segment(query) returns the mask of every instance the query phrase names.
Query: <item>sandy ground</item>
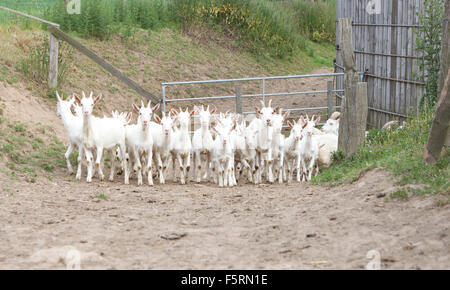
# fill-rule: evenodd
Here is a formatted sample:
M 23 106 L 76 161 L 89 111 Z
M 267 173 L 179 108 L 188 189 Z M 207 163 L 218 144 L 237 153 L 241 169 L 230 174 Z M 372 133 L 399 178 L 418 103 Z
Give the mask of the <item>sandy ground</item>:
M 71 264 L 70 250 L 81 251 L 81 269 L 337 269 L 362 269 L 370 260 L 365 257 L 370 250 L 379 250 L 382 269 L 450 269 L 450 206 L 436 207 L 432 197 L 414 197 L 407 201 L 389 201 L 376 196 L 391 193 L 396 188 L 386 171 L 375 170 L 368 173 L 356 183 L 332 188 L 307 184 L 277 185 L 243 185 L 230 189 L 219 189 L 211 184 L 191 184 L 186 186 L 170 183 L 164 186 L 136 186 L 136 179 L 127 187 L 118 180 L 113 183 L 96 181 L 92 184 L 74 181 L 73 177 L 56 176 L 54 181 L 40 180 L 33 184 L 23 182 L 15 183 L 11 193 L 1 193 L 0 198 L 0 269 L 64 269 Z M 103 193 L 107 199 L 93 197 Z
M 243 184 L 231 189 L 219 189 L 213 184 L 191 184 L 184 186 L 173 184 L 137 187 L 135 179 L 126 187 L 119 176 L 114 183 L 95 181 L 91 184 L 76 181 L 61 169 L 49 180 L 40 176 L 33 184 L 20 179 L 12 181 L 0 171 L 0 269 L 62 269 L 76 265 L 76 256 L 81 253 L 80 268 L 85 269 L 350 269 L 362 269 L 371 261 L 366 256 L 368 251 L 376 250 L 380 253 L 381 269 L 450 269 L 450 205 L 435 207 L 435 200 L 440 197 L 413 197 L 406 201 L 388 201 L 383 198 L 398 189 L 386 171 L 375 170 L 368 173 L 355 183 L 331 188 L 309 184 L 275 185 L 253 185 Z M 63 126 L 48 102 L 35 97 L 25 89 L 0 86 L 0 102 L 7 120 L 25 122 L 31 130 L 39 130 L 40 125 L 50 126 L 57 137 L 67 142 Z M 286 108 L 294 106 L 293 102 L 313 106 L 326 104 L 326 96 L 313 99 L 285 99 L 284 103 L 273 102 Z M 325 81 L 312 79 L 305 82 L 300 89 L 313 88 L 321 89 Z M 293 80 L 285 90 L 291 91 L 296 88 Z M 101 195 L 107 199 L 94 197 Z

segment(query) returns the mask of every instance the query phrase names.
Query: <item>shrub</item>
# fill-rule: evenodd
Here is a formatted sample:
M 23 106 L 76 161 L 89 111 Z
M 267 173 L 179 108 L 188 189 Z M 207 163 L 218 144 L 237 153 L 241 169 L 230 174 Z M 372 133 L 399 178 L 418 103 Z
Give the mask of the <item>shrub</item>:
M 19 68 L 26 76 L 40 84 L 46 84 L 48 79 L 49 67 L 49 40 L 47 35 L 42 34 L 37 37 L 35 45 L 31 47 L 29 55 L 25 58 L 20 60 Z M 73 48 L 65 42 L 60 42 L 58 54 L 58 83 L 63 83 L 65 79 L 71 61 L 74 53 Z

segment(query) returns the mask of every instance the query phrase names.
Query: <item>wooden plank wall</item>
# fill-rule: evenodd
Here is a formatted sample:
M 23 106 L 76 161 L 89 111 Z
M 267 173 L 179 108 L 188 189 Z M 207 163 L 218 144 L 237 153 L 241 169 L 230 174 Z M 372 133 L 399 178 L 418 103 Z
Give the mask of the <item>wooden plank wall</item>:
M 369 106 L 368 123 L 369 127 L 381 127 L 390 120 L 404 120 L 406 115 L 416 112 L 423 93 L 423 84 L 417 80 L 418 63 L 422 58 L 415 49 L 416 36 L 413 31 L 419 24 L 418 13 L 423 11 L 423 0 L 381 0 L 381 14 L 368 14 L 366 10 L 369 0 L 337 0 L 337 19 L 351 17 L 354 23 L 353 27 L 355 56 L 358 70 L 362 72 L 366 72 L 365 79 L 368 83 L 368 102 Z M 339 30 L 337 26 L 336 45 L 336 53 L 335 72 L 343 72 L 343 64 L 339 46 Z M 344 77 L 336 77 L 336 90 L 344 89 Z M 336 103 L 340 105 L 340 98 L 336 97 Z

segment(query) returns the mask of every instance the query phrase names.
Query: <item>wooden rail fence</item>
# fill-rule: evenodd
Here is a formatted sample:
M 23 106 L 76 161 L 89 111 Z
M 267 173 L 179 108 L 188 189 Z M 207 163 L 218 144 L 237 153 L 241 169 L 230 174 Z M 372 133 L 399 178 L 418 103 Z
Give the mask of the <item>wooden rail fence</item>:
M 49 55 L 49 67 L 48 84 L 49 88 L 57 88 L 58 72 L 58 64 L 59 40 L 63 40 L 88 57 L 114 76 L 120 80 L 132 89 L 142 96 L 150 100 L 154 103 L 161 103 L 161 98 L 151 93 L 146 90 L 115 67 L 92 51 L 73 38 L 69 36 L 60 29 L 60 25 L 28 14 L 5 7 L 0 6 L 0 9 L 25 17 L 35 20 L 42 23 L 48 24 L 47 28 L 50 35 L 49 44 L 50 48 Z

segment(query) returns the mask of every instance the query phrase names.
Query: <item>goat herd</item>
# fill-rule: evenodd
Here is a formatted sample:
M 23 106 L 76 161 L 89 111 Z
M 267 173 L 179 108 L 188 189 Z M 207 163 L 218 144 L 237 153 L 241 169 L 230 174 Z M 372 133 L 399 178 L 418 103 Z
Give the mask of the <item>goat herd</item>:
M 75 94 L 69 99 L 63 100 L 57 92 L 57 115 L 60 116 L 70 138 L 70 144 L 65 156 L 69 173 L 73 172 L 69 157 L 75 148 L 79 149 L 76 179 L 81 180 L 82 164 L 87 165 L 87 183 L 92 181 L 94 166 L 100 180 L 104 179 L 103 169 L 105 157 L 104 150 L 109 151 L 111 169 L 109 179 L 114 180 L 117 160 L 120 164 L 119 171 L 124 173 L 124 183 L 129 185 L 129 179 L 133 169 L 137 176 L 138 186 L 143 184 L 142 177 L 146 174 L 149 185 L 153 185 L 153 175 L 158 175 L 160 184 L 164 184 L 169 166 L 173 166 L 173 180 L 177 183 L 177 175 L 181 184 L 188 183 L 191 164 L 191 154 L 193 161 L 193 177 L 196 182 L 210 181 L 222 187 L 235 186 L 240 175 L 244 175 L 250 183 L 258 184 L 264 182 L 291 182 L 295 171 L 297 181 L 302 183 L 318 173 L 320 165 L 328 166 L 331 162 L 331 153 L 337 149 L 338 139 L 339 113 L 335 112 L 320 130 L 315 128 L 321 117 L 300 117 L 298 121 L 286 121 L 290 128 L 290 135 L 286 138 L 282 133 L 282 127 L 289 115 L 289 111 L 283 114 L 281 108 L 271 108 L 271 99 L 267 106 L 262 102 L 262 108 L 255 107 L 256 117 L 247 124 L 238 114 L 223 113 L 217 114 L 215 109 L 196 107 L 191 111 L 173 109 L 160 117 L 153 113 L 159 109 L 159 104 L 152 107 L 150 101 L 146 107 L 142 101 L 140 106 L 133 104 L 133 109 L 138 115 L 137 124 L 130 124 L 133 113 L 120 113 L 114 110 L 111 117 L 100 118 L 92 115 L 95 104 L 100 101 L 101 95 L 94 97 L 92 91 L 88 98 L 82 91 L 82 98 Z M 200 125 L 191 138 L 188 125 L 195 114 Z

